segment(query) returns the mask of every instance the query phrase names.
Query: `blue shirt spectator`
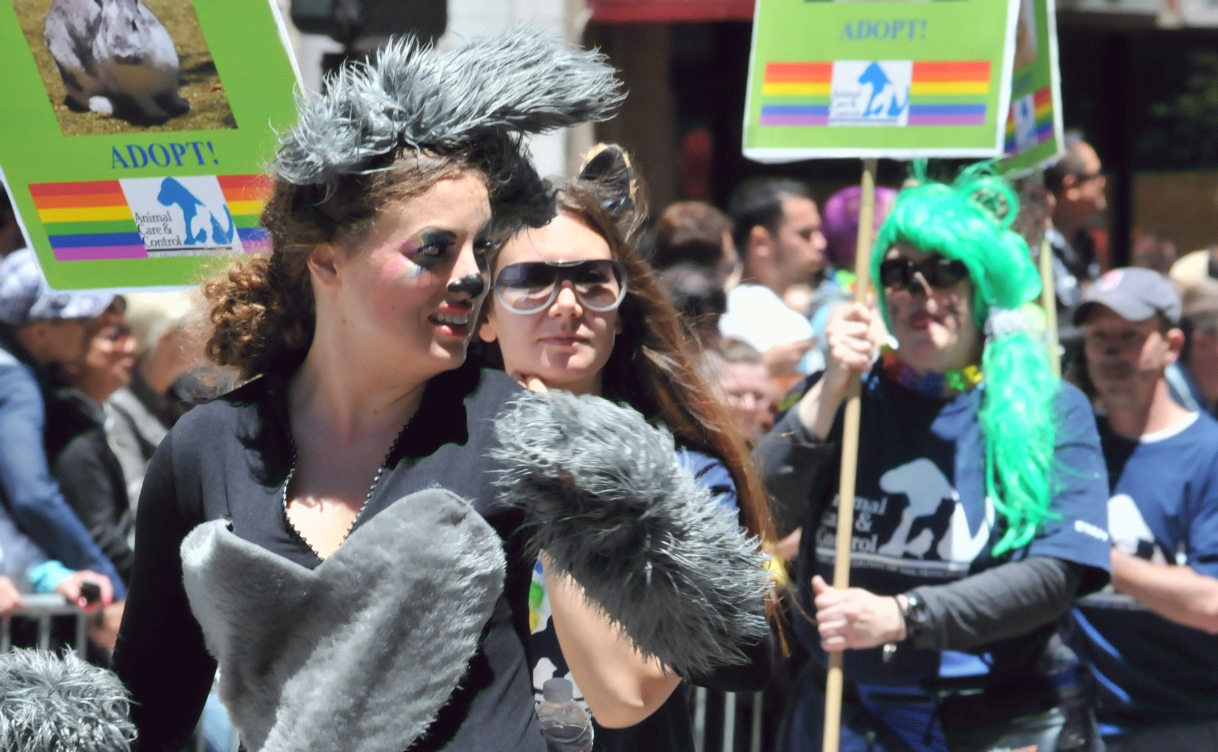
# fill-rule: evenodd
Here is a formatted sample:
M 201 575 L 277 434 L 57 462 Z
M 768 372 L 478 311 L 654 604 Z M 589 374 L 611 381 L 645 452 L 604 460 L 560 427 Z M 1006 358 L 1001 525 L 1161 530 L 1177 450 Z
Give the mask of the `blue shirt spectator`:
M 1218 622 L 1212 604 L 1218 601 L 1218 422 L 1203 413 L 1187 410 L 1172 400 L 1167 369 L 1177 361 L 1185 338 L 1180 328 L 1181 304 L 1172 285 L 1152 269 L 1129 268 L 1110 271 L 1095 283 L 1075 313 L 1075 324 L 1085 327 L 1084 346 L 1088 375 L 1097 392 L 1098 426 L 1109 478 L 1108 528 L 1111 538 L 1112 588 L 1078 601 L 1069 637 L 1092 666 L 1097 686 L 1097 716 L 1108 752 L 1140 752 L 1144 750 L 1213 749 L 1218 733 Z
M 1101 731 L 1111 738 L 1163 725 L 1183 725 L 1218 720 L 1218 638 L 1160 616 L 1130 596 L 1110 589 L 1081 599 L 1075 611 L 1075 639 L 1082 645 L 1096 677 Z M 1166 567 L 1183 565 L 1211 578 L 1218 575 L 1218 422 L 1203 413 L 1195 413 L 1175 427 L 1134 439 L 1115 434 L 1104 416 L 1097 420 L 1114 494 L 1108 503 L 1109 529 L 1115 546 L 1126 555 Z
M 125 597 L 125 589 L 114 568 L 65 501 L 49 470 L 44 444 L 46 395 L 52 386 L 45 367 L 83 354 L 89 331 L 89 323 L 112 303 L 113 295 L 52 291 L 45 283 L 32 252 L 27 249 L 12 253 L 0 265 L 0 490 L 5 507 L 21 531 L 51 557 L 73 569 L 94 571 L 111 579 L 116 600 Z M 38 358 L 27 345 L 33 345 L 44 357 Z M 21 331 L 26 331 L 27 344 L 21 343 Z

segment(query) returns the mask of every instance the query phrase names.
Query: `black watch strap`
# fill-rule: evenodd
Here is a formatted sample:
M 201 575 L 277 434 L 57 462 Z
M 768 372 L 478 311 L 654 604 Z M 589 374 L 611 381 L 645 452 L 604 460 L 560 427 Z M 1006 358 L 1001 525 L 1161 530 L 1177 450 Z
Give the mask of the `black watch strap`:
M 930 615 L 925 601 L 915 592 L 904 593 L 905 605 L 901 610 L 905 625 L 907 641 L 913 642 L 929 629 Z

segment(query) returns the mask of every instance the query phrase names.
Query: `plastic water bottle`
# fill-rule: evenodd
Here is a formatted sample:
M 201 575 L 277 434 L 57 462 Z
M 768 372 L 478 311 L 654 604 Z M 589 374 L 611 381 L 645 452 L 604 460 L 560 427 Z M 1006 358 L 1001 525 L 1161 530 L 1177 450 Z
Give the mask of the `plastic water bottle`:
M 570 681 L 560 678 L 553 678 L 543 683 L 543 700 L 537 710 L 543 736 L 546 742 L 548 752 L 586 752 L 592 748 L 593 734 L 591 721 L 587 713 L 573 701 L 573 687 Z

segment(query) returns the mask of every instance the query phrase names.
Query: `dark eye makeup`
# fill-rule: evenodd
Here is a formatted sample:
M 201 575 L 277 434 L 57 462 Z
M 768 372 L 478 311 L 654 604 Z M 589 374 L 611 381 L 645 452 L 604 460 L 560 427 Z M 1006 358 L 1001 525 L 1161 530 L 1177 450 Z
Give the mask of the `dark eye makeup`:
M 475 260 L 480 271 L 485 272 L 489 272 L 489 262 L 487 256 L 496 246 L 496 242 L 491 232 L 490 226 L 488 225 L 483 227 L 475 238 L 473 245 Z
M 403 246 L 403 250 L 414 264 L 426 270 L 433 269 L 443 261 L 449 250 L 456 243 L 456 235 L 452 232 L 433 230 L 425 230 L 408 240 Z

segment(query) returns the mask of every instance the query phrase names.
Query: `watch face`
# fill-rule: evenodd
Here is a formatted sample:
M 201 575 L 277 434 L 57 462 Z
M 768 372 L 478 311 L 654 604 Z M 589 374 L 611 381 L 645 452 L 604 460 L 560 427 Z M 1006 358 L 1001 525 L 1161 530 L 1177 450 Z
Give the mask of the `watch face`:
M 924 625 L 928 620 L 929 616 L 924 602 L 918 596 L 907 596 L 908 607 L 907 614 L 907 621 L 914 625 Z

